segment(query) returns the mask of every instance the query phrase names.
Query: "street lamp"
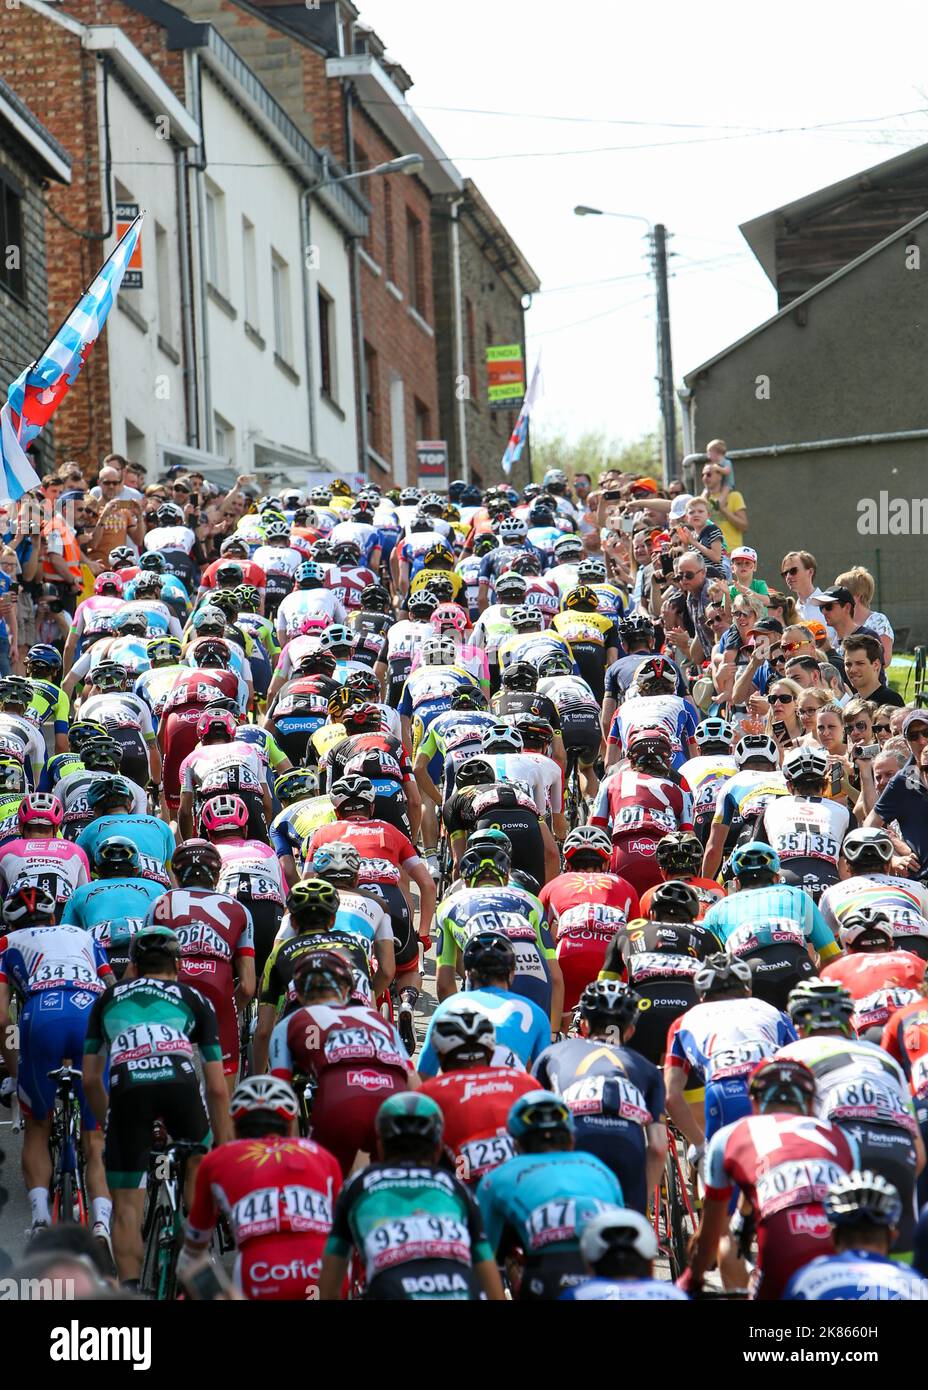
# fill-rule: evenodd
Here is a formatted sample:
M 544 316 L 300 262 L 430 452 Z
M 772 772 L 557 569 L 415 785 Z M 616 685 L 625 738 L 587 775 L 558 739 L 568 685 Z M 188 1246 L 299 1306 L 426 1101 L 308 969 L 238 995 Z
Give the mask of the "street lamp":
M 607 211 L 582 204 L 573 208 L 576 216 L 602 216 L 637 221 L 647 226 L 651 250 L 651 264 L 655 275 L 657 302 L 657 347 L 659 394 L 663 432 L 663 474 L 665 484 L 678 476 L 676 452 L 676 412 L 673 388 L 668 285 L 667 280 L 666 229 L 663 224 L 652 224 L 650 220 L 640 215 Z
M 413 153 L 396 157 L 367 169 L 346 174 L 330 180 L 326 177 L 314 187 L 314 191 L 374 175 L 387 175 L 395 173 L 411 176 L 420 173 L 424 168 L 425 161 L 421 155 Z M 328 160 L 324 161 L 324 169 L 328 170 Z

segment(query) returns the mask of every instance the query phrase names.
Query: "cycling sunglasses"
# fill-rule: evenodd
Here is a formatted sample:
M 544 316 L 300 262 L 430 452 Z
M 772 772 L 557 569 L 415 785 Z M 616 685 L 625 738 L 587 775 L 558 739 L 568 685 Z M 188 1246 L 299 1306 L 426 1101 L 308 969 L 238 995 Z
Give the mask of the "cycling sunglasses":
M 887 734 L 891 734 L 891 725 L 888 723 L 874 723 L 872 726 L 874 734 L 879 734 L 883 733 Z

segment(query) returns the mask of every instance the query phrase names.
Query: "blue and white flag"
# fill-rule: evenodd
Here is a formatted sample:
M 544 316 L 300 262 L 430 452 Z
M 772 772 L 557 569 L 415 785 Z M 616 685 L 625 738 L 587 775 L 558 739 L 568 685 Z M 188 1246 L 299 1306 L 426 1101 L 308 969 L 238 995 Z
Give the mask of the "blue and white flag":
M 514 428 L 501 461 L 503 471 L 507 476 L 511 474 L 513 465 L 520 458 L 527 436 L 529 419 L 532 409 L 543 394 L 543 378 L 541 374 L 541 357 L 537 361 Z

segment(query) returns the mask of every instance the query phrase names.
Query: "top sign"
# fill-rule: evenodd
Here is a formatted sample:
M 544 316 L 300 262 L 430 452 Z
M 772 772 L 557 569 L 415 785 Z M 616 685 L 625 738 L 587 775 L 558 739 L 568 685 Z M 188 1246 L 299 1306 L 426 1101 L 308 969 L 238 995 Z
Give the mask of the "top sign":
M 140 234 L 122 280 L 121 291 L 143 288 L 142 234 Z M 117 202 L 115 209 L 116 231 L 117 241 L 121 239 L 139 215 L 139 207 L 138 203 Z
M 525 370 L 521 344 L 512 344 L 486 348 L 489 405 L 491 409 L 512 410 L 520 407 L 525 393 Z
M 440 491 L 446 490 L 448 486 L 448 446 L 445 440 L 433 440 L 429 441 L 416 441 L 416 449 L 419 484 L 431 490 Z

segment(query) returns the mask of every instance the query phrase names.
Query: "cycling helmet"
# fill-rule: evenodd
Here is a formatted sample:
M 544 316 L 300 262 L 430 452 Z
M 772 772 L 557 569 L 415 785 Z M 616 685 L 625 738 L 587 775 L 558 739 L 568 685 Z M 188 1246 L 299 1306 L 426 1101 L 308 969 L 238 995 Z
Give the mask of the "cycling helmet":
M 163 578 L 159 573 L 141 570 L 134 582 L 134 594 L 138 597 L 160 597 L 163 586 Z
M 487 707 L 487 700 L 482 690 L 469 686 L 460 687 L 450 696 L 450 709 L 455 710 L 467 710 L 485 712 Z
M 514 972 L 516 965 L 516 956 L 514 948 L 508 938 L 499 931 L 483 930 L 472 935 L 466 944 L 463 955 L 463 968 L 466 975 L 484 978 L 507 977 Z
M 665 728 L 654 728 L 640 727 L 631 731 L 627 741 L 626 752 L 631 762 L 652 760 L 665 765 L 669 763 L 672 750 L 672 737 Z
M 354 988 L 354 974 L 348 960 L 338 950 L 326 949 L 312 949 L 298 956 L 293 968 L 292 980 L 295 991 L 301 998 L 318 990 L 333 990 L 347 1000 Z
M 467 787 L 479 787 L 491 784 L 497 780 L 495 771 L 491 763 L 482 757 L 470 757 L 455 769 L 455 789 L 461 789 Z
M 117 691 L 123 689 L 128 683 L 129 673 L 126 667 L 114 661 L 104 660 L 92 669 L 91 676 L 94 685 L 101 691 Z
M 123 581 L 117 572 L 105 571 L 97 575 L 94 581 L 94 595 L 109 595 L 122 597 L 124 589 Z
M 156 519 L 161 527 L 183 525 L 185 520 L 184 511 L 178 506 L 169 502 L 165 502 L 157 508 Z
M 362 860 L 359 852 L 355 846 L 349 843 L 341 843 L 336 841 L 321 845 L 314 851 L 310 863 L 314 876 L 351 888 L 357 883 L 360 873 Z
M 533 665 L 526 661 L 515 661 L 502 672 L 501 684 L 504 689 L 510 690 L 535 691 L 538 679 L 538 673 Z
M 59 673 L 62 669 L 62 657 L 55 647 L 47 644 L 39 644 L 29 648 L 26 659 L 31 675 L 37 675 L 36 668 L 47 668 L 49 672 Z
M 225 830 L 243 831 L 249 820 L 248 807 L 242 798 L 233 794 L 218 794 L 210 797 L 204 804 L 200 812 L 200 821 L 207 834 L 213 834 Z
M 485 730 L 481 737 L 481 750 L 486 753 L 517 753 L 523 751 L 523 742 L 521 734 L 509 724 L 497 723 Z
M 562 560 L 569 555 L 582 556 L 584 548 L 581 536 L 571 533 L 566 533 L 555 541 L 553 551 L 556 558 Z
M 320 485 L 311 489 L 309 495 L 309 501 L 315 506 L 327 508 L 331 501 L 331 493 L 328 487 Z
M 160 575 L 165 574 L 167 569 L 165 558 L 160 552 L 144 552 L 139 559 L 139 566 L 141 570 L 153 572 Z
M 435 597 L 438 603 L 451 603 L 454 599 L 454 588 L 449 573 L 445 571 L 433 571 L 430 578 L 426 580 L 423 586 L 429 590 Z
M 678 880 L 669 880 L 657 885 L 652 891 L 648 915 L 653 921 L 682 919 L 688 922 L 695 922 L 700 908 L 700 901 L 695 889 L 690 885 Z
M 469 886 L 473 886 L 474 882 L 487 870 L 492 871 L 501 887 L 508 882 L 511 864 L 511 856 L 502 849 L 479 850 L 475 848 L 466 850 L 459 863 L 459 872 L 461 880 Z
M 895 851 L 892 840 L 885 829 L 873 827 L 854 829 L 847 834 L 841 846 L 841 853 L 860 873 L 879 872 L 889 863 Z
M 189 650 L 194 659 L 196 666 L 205 669 L 229 669 L 231 661 L 231 650 L 223 639 L 208 637 L 197 640 Z
M 700 749 L 716 744 L 723 745 L 726 751 L 731 748 L 735 732 L 734 727 L 728 720 L 716 717 L 711 717 L 703 720 L 698 724 L 694 732 L 694 740 Z
M 273 518 L 263 524 L 264 535 L 266 540 L 285 539 L 289 540 L 291 528 L 289 522 L 285 519 L 277 518 Z
M 564 840 L 563 849 L 565 861 L 569 867 L 575 858 L 594 854 L 605 866 L 611 860 L 612 850 L 612 842 L 609 833 L 601 827 L 586 825 L 572 829 Z
M 327 539 L 323 538 L 312 544 L 310 550 L 311 558 L 316 561 L 323 564 L 330 564 L 334 563 L 334 552 L 333 548 Z
M 318 794 L 319 776 L 315 769 L 305 768 L 296 768 L 283 773 L 277 777 L 274 783 L 275 794 L 280 801 L 285 804 Z
M 855 1170 L 838 1178 L 825 1195 L 823 1204 L 826 1217 L 832 1226 L 853 1228 L 868 1225 L 892 1229 L 898 1227 L 902 1219 L 903 1205 L 898 1190 L 881 1175 L 869 1170 Z
M 649 618 L 641 614 L 633 613 L 619 622 L 618 629 L 621 640 L 627 645 L 632 642 L 652 641 L 655 635 L 654 625 Z
M 430 1037 L 433 1049 L 439 1057 L 452 1058 L 462 1064 L 481 1061 L 489 1062 L 496 1045 L 495 1029 L 492 1020 L 484 1013 L 470 1006 L 466 998 L 457 997 L 451 1001 L 446 1009 L 437 1013 L 433 1020 Z
M 698 837 L 691 831 L 674 831 L 663 836 L 656 846 L 656 857 L 659 866 L 664 873 L 670 876 L 698 876 L 701 869 L 703 854 L 703 846 Z
M 334 782 L 330 790 L 330 796 L 336 812 L 352 809 L 362 809 L 369 814 L 373 807 L 375 799 L 375 793 L 373 785 L 369 778 L 349 773 Z
M 175 931 L 167 926 L 149 926 L 145 925 L 131 938 L 130 949 L 130 961 L 137 966 L 154 957 L 166 957 L 176 964 L 180 964 L 181 954 L 181 944 Z
M 454 665 L 457 652 L 453 638 L 446 635 L 434 634 L 423 638 L 420 649 L 421 661 L 422 666 L 433 666 Z
M 2 913 L 4 925 L 13 929 L 32 924 L 53 924 L 57 914 L 57 904 L 54 895 L 43 887 L 23 881 L 12 886 L 8 895 L 3 904 Z
M 569 1107 L 561 1097 L 550 1091 L 539 1089 L 525 1094 L 516 1101 L 509 1113 L 507 1120 L 507 1129 L 513 1139 L 520 1140 L 530 1136 L 559 1131 L 574 1134 L 574 1121 Z
M 729 870 L 732 877 L 740 879 L 757 874 L 777 874 L 780 869 L 779 857 L 769 845 L 761 841 L 750 841 L 735 847 L 730 856 L 729 863 Z
M 528 528 L 526 522 L 521 518 L 513 516 L 505 516 L 500 522 L 498 528 L 498 535 L 502 543 L 506 544 L 514 541 L 525 540 Z
M 595 1270 L 597 1265 L 609 1256 L 631 1255 L 647 1262 L 655 1260 L 659 1252 L 658 1241 L 651 1223 L 638 1211 L 627 1208 L 607 1208 L 596 1213 L 583 1227 L 580 1242 L 581 1253 L 586 1263 Z
M 541 561 L 538 555 L 528 550 L 517 553 L 510 563 L 509 572 L 514 572 L 524 576 L 537 577 L 541 575 Z
M 232 535 L 223 540 L 220 546 L 220 556 L 234 553 L 243 559 L 247 559 L 249 554 L 249 547 L 245 540 L 239 535 Z
M 563 598 L 563 608 L 567 611 L 582 609 L 586 611 L 596 611 L 598 604 L 597 596 L 594 590 L 585 585 L 577 585 Z
M 427 620 L 438 606 L 439 601 L 436 595 L 426 589 L 421 589 L 410 595 L 408 603 L 409 614 L 417 620 Z
M 853 1030 L 851 1021 L 855 1010 L 855 1002 L 848 989 L 838 982 L 815 977 L 798 983 L 790 992 L 786 1010 L 795 1026 L 809 1032 L 841 1030 L 846 1036 L 852 1036 Z
M 209 602 L 195 613 L 191 620 L 194 631 L 200 635 L 222 636 L 227 618 L 222 607 L 213 602 Z
M 573 674 L 573 662 L 566 653 L 552 652 L 540 657 L 538 664 L 538 676 L 542 679 L 556 678 L 560 676 Z
M 825 777 L 829 764 L 829 757 L 823 750 L 809 746 L 801 746 L 787 752 L 783 760 L 782 769 L 788 781 L 795 782 L 807 780 L 816 783 L 821 783 Z
M 333 544 L 334 559 L 336 563 L 346 568 L 357 568 L 361 562 L 361 549 L 354 541 L 343 540 Z
M 748 763 L 756 760 L 765 762 L 772 767 L 779 767 L 779 750 L 775 740 L 770 735 L 762 734 L 746 734 L 739 739 L 734 748 L 734 758 L 739 768 L 743 767 Z
M 544 751 L 552 742 L 554 735 L 554 731 L 550 722 L 542 717 L 529 712 L 525 712 L 514 715 L 513 725 L 520 734 L 523 741 L 523 747 L 532 751 Z M 533 749 L 530 745 L 539 744 L 544 746 L 540 749 Z
M 469 834 L 466 843 L 466 851 L 485 852 L 500 849 L 512 859 L 512 843 L 509 837 L 504 831 L 492 827 L 488 828 L 475 830 Z
M 353 651 L 355 643 L 355 636 L 349 628 L 342 624 L 330 624 L 322 634 L 319 640 L 319 651 L 336 653 L 343 650 Z
M 259 588 L 249 583 L 242 583 L 237 586 L 233 592 L 240 612 L 258 613 L 261 597 Z
M 670 690 L 675 689 L 677 678 L 676 670 L 667 658 L 660 656 L 648 656 L 637 668 L 634 675 L 634 683 L 640 690 L 643 685 L 659 684 Z
M 286 899 L 287 910 L 301 923 L 327 923 L 334 919 L 340 904 L 339 894 L 334 886 L 324 879 L 312 877 L 303 878 L 293 886 Z
M 146 653 L 150 662 L 154 666 L 173 664 L 179 664 L 182 658 L 183 650 L 180 640 L 170 636 L 152 639 L 146 646 Z
M 430 623 L 439 633 L 450 629 L 462 634 L 466 631 L 469 625 L 468 615 L 460 605 L 455 603 L 441 603 L 430 616 Z
M 87 791 L 88 807 L 93 810 L 102 810 L 110 804 L 125 804 L 131 809 L 135 804 L 135 795 L 129 781 L 122 777 L 111 776 L 98 779 L 91 783 Z
M 302 654 L 299 659 L 297 669 L 301 675 L 319 675 L 331 678 L 336 670 L 337 662 L 331 652 L 316 649 Z
M 784 1104 L 793 1105 L 808 1114 L 816 1095 L 816 1080 L 813 1072 L 805 1063 L 792 1059 L 769 1057 L 760 1061 L 751 1072 L 748 1083 L 749 1095 L 760 1113 L 779 1108 Z
M 577 570 L 577 578 L 582 583 L 592 585 L 605 583 L 607 576 L 605 563 L 597 557 L 589 557 L 579 563 Z
M 637 1022 L 642 998 L 627 985 L 615 980 L 596 980 L 586 985 L 581 994 L 579 1002 L 580 1017 L 590 1023 L 611 1025 L 622 1030 Z
M 24 710 L 30 705 L 33 698 L 33 688 L 29 682 L 22 677 L 14 676 L 9 676 L 0 680 L 0 709 L 9 706 L 21 706 Z
M 114 570 L 118 569 L 121 565 L 134 567 L 136 563 L 136 554 L 134 548 L 127 546 L 120 546 L 112 549 L 108 554 L 108 559 Z
M 94 867 L 98 870 L 103 867 L 137 871 L 140 866 L 139 851 L 134 841 L 126 836 L 110 835 L 98 842 L 93 853 Z
M 698 994 L 705 996 L 713 992 L 726 991 L 740 987 L 750 990 L 752 975 L 750 967 L 746 961 L 731 957 L 723 953 L 716 953 L 707 957 L 702 963 L 694 978 L 694 985 Z
M 443 543 L 436 543 L 427 550 L 423 557 L 423 567 L 428 568 L 438 568 L 448 570 L 454 565 L 454 554 L 450 547 Z
M 520 605 L 524 603 L 528 588 L 527 582 L 524 576 L 513 570 L 508 570 L 499 576 L 495 584 L 496 596 L 498 600 L 510 605 Z
M 562 493 L 566 490 L 568 482 L 566 474 L 560 468 L 554 468 L 546 471 L 543 477 L 541 486 L 545 491 Z
M 412 1141 L 416 1143 L 433 1145 L 437 1148 L 441 1141 L 444 1125 L 442 1110 L 434 1100 L 418 1091 L 406 1091 L 393 1094 L 379 1108 L 375 1121 L 376 1133 L 382 1145 L 388 1146 L 397 1141 Z
M 543 619 L 539 609 L 522 605 L 513 608 L 509 616 L 509 620 L 516 632 L 540 632 L 543 627 Z
M 144 614 L 136 611 L 117 612 L 112 619 L 113 626 L 121 635 L 148 636 L 148 623 Z
M 350 734 L 357 734 L 365 732 L 380 732 L 383 727 L 382 714 L 379 705 L 366 702 L 360 702 L 352 705 L 344 711 L 341 721 Z
M 208 708 L 199 716 L 196 727 L 197 738 L 202 742 L 212 733 L 218 729 L 223 730 L 227 736 L 229 740 L 233 739 L 238 727 L 238 721 L 229 710 Z
M 81 759 L 86 769 L 93 771 L 118 771 L 121 766 L 123 751 L 122 746 L 108 735 L 89 739 L 81 747 Z
M 360 596 L 361 608 L 368 611 L 375 611 L 385 614 L 391 613 L 391 601 L 389 592 L 382 584 L 374 583 L 366 586 L 361 592 Z
M 866 906 L 855 909 L 840 920 L 839 935 L 841 944 L 847 951 L 862 950 L 887 943 L 892 946 L 894 940 L 892 926 L 888 916 L 881 908 Z
M 18 825 L 24 830 L 38 823 L 50 825 L 57 830 L 63 820 L 63 804 L 56 795 L 45 792 L 31 792 L 26 795 L 21 802 L 17 812 Z
M 532 507 L 528 519 L 528 525 L 533 528 L 549 528 L 555 525 L 555 512 L 553 506 L 539 498 Z
M 321 587 L 325 581 L 326 572 L 323 566 L 314 560 L 305 560 L 297 566 L 294 576 L 294 583 L 296 588 L 307 589 Z
M 109 737 L 107 727 L 103 724 L 95 721 L 85 720 L 76 720 L 71 726 L 68 732 L 69 747 L 77 752 L 88 740 L 101 737 L 105 738 Z
M 199 879 L 211 886 L 216 880 L 222 865 L 221 855 L 214 845 L 208 841 L 198 838 L 185 841 L 173 852 L 171 866 L 181 888 L 194 879 Z
M 234 1123 L 248 1116 L 274 1116 L 288 1125 L 299 1115 L 299 1103 L 293 1087 L 284 1079 L 268 1075 L 251 1075 L 237 1084 L 230 1098 L 230 1113 Z
M 498 548 L 499 544 L 498 538 L 490 531 L 479 533 L 474 541 L 472 549 L 473 553 L 477 558 L 489 553 Z
M 368 670 L 358 670 L 350 673 L 347 677 L 345 683 L 345 688 L 358 698 L 367 699 L 376 704 L 380 703 L 381 687 L 379 680 Z

